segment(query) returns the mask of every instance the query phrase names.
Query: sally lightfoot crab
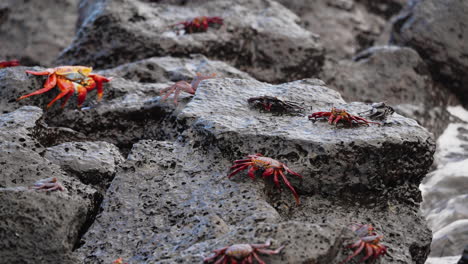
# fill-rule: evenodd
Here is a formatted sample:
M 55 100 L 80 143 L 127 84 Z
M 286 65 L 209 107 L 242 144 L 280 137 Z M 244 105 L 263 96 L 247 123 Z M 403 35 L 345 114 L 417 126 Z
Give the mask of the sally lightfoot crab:
M 355 249 L 352 255 L 348 257 L 343 261 L 339 264 L 344 264 L 359 254 L 363 251 L 365 251 L 365 256 L 359 261 L 361 262 L 365 261 L 370 258 L 377 259 L 378 257 L 387 253 L 387 248 L 383 245 L 378 242 L 384 237 L 374 232 L 374 228 L 370 225 L 366 224 L 362 225 L 356 224 L 351 225 L 351 229 L 359 238 L 358 240 L 351 244 L 347 246 L 348 248 Z
M 80 108 L 85 99 L 88 92 L 96 88 L 97 88 L 97 93 L 98 101 L 102 100 L 103 92 L 103 83 L 111 81 L 111 79 L 100 75 L 91 73 L 92 69 L 91 67 L 77 66 L 61 66 L 54 68 L 50 68 L 40 72 L 30 71 L 26 71 L 27 73 L 35 75 L 48 75 L 48 77 L 43 88 L 29 94 L 20 97 L 16 100 L 21 100 L 31 96 L 44 93 L 52 89 L 57 85 L 60 91 L 60 92 L 47 106 L 47 108 L 51 107 L 54 102 L 64 97 L 66 97 L 61 105 L 63 109 L 69 99 L 74 93 L 78 94 L 78 107 Z
M 241 171 L 249 168 L 248 175 L 251 179 L 255 179 L 255 172 L 258 170 L 263 171 L 262 175 L 264 179 L 265 178 L 273 175 L 273 181 L 276 186 L 280 189 L 279 179 L 280 175 L 286 185 L 292 192 L 298 205 L 300 204 L 298 195 L 293 187 L 285 175 L 285 171 L 298 177 L 302 179 L 302 176 L 288 168 L 285 164 L 278 161 L 269 157 L 265 157 L 261 154 L 258 153 L 253 155 L 248 155 L 246 159 L 238 160 L 234 161 L 235 165 L 233 165 L 230 169 L 234 171 L 229 174 L 227 178 L 230 178 Z
M 355 124 L 360 125 L 367 125 L 371 123 L 380 125 L 380 123 L 374 122 L 369 121 L 361 117 L 352 115 L 348 113 L 343 109 L 338 109 L 334 107 L 333 107 L 331 111 L 332 112 L 317 112 L 312 114 L 308 116 L 309 120 L 315 121 L 318 118 L 328 117 L 328 123 L 331 124 L 337 125 L 340 121 L 351 126 Z
M 164 95 L 164 96 L 161 100 L 161 101 L 165 101 L 173 92 L 174 94 L 174 102 L 177 106 L 178 102 L 178 100 L 177 102 L 179 96 L 182 91 L 192 94 L 195 94 L 196 91 L 200 82 L 206 79 L 214 78 L 216 75 L 215 73 L 206 76 L 202 75 L 199 73 L 197 73 L 196 78 L 195 76 L 191 83 L 189 83 L 185 81 L 179 81 L 172 85 L 163 89 L 160 91 L 160 95 Z
M 29 187 L 31 189 L 41 191 L 53 191 L 57 190 L 62 191 L 66 190 L 64 186 L 59 183 L 56 177 L 50 177 L 52 178 L 47 178 L 36 181 L 33 186 Z
M 223 24 L 223 18 L 216 16 L 210 17 L 204 16 L 200 16 L 192 19 L 174 24 L 172 27 L 183 30 L 189 34 L 203 32 L 207 32 L 208 28 L 214 25 L 217 25 L 222 26 Z
M 254 264 L 254 259 L 261 264 L 265 264 L 265 262 L 260 258 L 258 254 L 272 255 L 279 254 L 284 247 L 282 246 L 275 250 L 266 249 L 271 246 L 271 241 L 267 240 L 266 244 L 236 244 L 226 247 L 220 249 L 214 250 L 214 255 L 210 257 L 204 259 L 204 262 L 211 263 L 216 260 L 215 264 L 229 264 L 227 263 L 236 264 L 238 263 L 243 264 Z
M 250 107 L 263 111 L 270 112 L 278 115 L 285 114 L 298 114 L 302 112 L 303 108 L 294 102 L 281 100 L 276 97 L 270 96 L 266 96 L 252 97 L 247 100 Z
M 18 60 L 13 60 L 9 61 L 1 61 L 0 64 L 0 68 L 12 67 L 19 66 L 20 64 Z

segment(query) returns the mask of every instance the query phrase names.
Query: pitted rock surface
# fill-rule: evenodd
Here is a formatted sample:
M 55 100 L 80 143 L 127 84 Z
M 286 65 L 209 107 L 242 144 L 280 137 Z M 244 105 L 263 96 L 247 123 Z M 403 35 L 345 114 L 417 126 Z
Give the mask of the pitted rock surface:
M 125 79 L 143 83 L 175 81 L 185 80 L 190 81 L 197 73 L 201 73 L 203 75 L 210 75 L 215 73 L 218 78 L 226 77 L 246 79 L 253 79 L 248 74 L 237 69 L 223 62 L 209 59 L 202 55 L 192 55 L 190 59 L 170 57 L 155 57 L 125 64 L 119 66 L 111 69 L 99 71 L 99 73 L 105 76 L 120 77 Z
M 94 209 L 94 203 L 96 191 L 71 178 L 57 166 L 45 159 L 40 154 L 44 148 L 32 137 L 36 123 L 42 114 L 42 110 L 36 107 L 23 107 L 11 113 L 0 115 L 0 162 L 2 168 L 0 172 L 0 220 L 0 229 L 4 235 L 0 242 L 0 257 L 6 263 L 75 263 L 71 252 L 86 221 Z M 27 189 L 37 181 L 48 177 L 55 177 L 66 187 L 66 191 L 55 191 L 49 193 Z
M 385 19 L 369 12 L 366 7 L 357 1 L 351 0 L 320 0 L 312 2 L 301 0 L 279 0 L 279 2 L 296 13 L 301 19 L 300 24 L 310 31 L 319 35 L 321 40 L 326 50 L 326 56 L 335 59 L 350 58 L 358 52 L 373 45 L 384 29 Z
M 313 76 L 319 71 L 323 62 L 323 49 L 316 36 L 302 28 L 296 23 L 299 19 L 295 14 L 276 2 L 268 0 L 204 1 L 188 2 L 183 6 L 160 3 L 150 3 L 143 1 L 120 0 L 112 1 L 97 0 L 86 3 L 90 8 L 84 8 L 80 16 L 82 23 L 74 41 L 61 55 L 58 60 L 59 64 L 90 65 L 102 69 L 148 57 L 172 55 L 177 56 L 184 56 L 194 53 L 199 53 L 211 58 L 227 61 L 258 79 L 273 82 L 279 82 Z M 208 16 L 222 16 L 225 25 L 218 29 L 212 28 L 203 33 L 177 35 L 170 25 L 188 20 L 201 15 Z
M 44 157 L 53 163 L 59 166 L 64 170 L 77 175 L 83 183 L 104 186 L 109 183 L 115 174 L 118 165 L 124 161 L 124 159 L 115 145 L 106 142 L 99 141 L 95 142 L 69 142 L 47 148 L 45 152 Z
M 238 159 L 250 154 L 261 153 L 266 156 L 285 161 L 292 170 L 302 172 L 304 179 L 298 187 L 300 192 L 318 192 L 336 195 L 341 195 L 358 190 L 381 193 L 382 188 L 394 186 L 404 182 L 419 183 L 431 165 L 435 148 L 434 143 L 429 132 L 417 124 L 414 120 L 395 114 L 389 118 L 383 126 L 371 125 L 351 128 L 337 127 L 330 125 L 325 121 L 310 122 L 305 115 L 320 111 L 330 111 L 333 106 L 346 109 L 349 113 L 356 113 L 368 110 L 369 106 L 362 103 L 354 103 L 346 104 L 338 93 L 328 88 L 320 80 L 304 80 L 278 85 L 272 85 L 251 80 L 229 79 L 205 80 L 199 88 L 196 95 L 177 117 L 180 124 L 189 127 L 185 134 L 188 139 L 209 149 L 216 147 L 223 151 L 227 158 Z M 259 95 L 277 96 L 282 99 L 302 104 L 306 109 L 303 116 L 278 116 L 249 109 L 247 99 Z
M 416 207 L 380 200 L 373 204 L 364 205 L 357 202 L 348 203 L 338 199 L 316 195 L 301 195 L 302 206 L 296 206 L 290 194 L 271 189 L 268 183 L 261 180 L 252 181 L 242 173 L 231 180 L 226 177 L 231 161 L 222 158 L 221 153 L 204 151 L 187 146 L 160 141 L 144 140 L 135 144 L 126 162 L 116 176 L 106 195 L 102 212 L 82 239 L 82 246 L 76 251 L 84 263 L 108 263 L 118 256 L 131 263 L 201 263 L 203 258 L 210 256 L 215 249 L 234 244 L 245 243 L 263 243 L 268 239 L 272 239 L 272 250 L 284 244 L 285 248 L 280 255 L 261 257 L 268 263 L 300 263 L 304 262 L 337 264 L 353 252 L 343 246 L 357 239 L 346 227 L 351 223 L 372 222 L 384 237 L 383 241 L 389 248 L 392 257 L 384 257 L 380 263 L 423 263 L 428 251 L 430 232 L 424 228 Z
M 468 88 L 468 79 L 466 72 L 468 69 L 468 28 L 464 25 L 468 11 L 468 1 L 452 0 L 445 1 L 433 0 L 416 0 L 409 2 L 406 9 L 395 22 L 393 26 L 393 42 L 399 45 L 412 47 L 426 60 L 434 77 L 440 80 L 453 90 L 461 99 L 465 104 L 468 98 L 467 96 Z
M 22 65 L 42 65 L 46 66 L 50 65 L 63 49 L 70 44 L 74 36 L 79 0 L 65 0 L 61 1 L 49 0 L 36 1 L 20 0 L 3 0 L 0 4 L 0 34 L 3 40 L 0 46 L 0 61 L 14 59 L 18 59 Z
M 399 113 L 415 119 L 422 125 L 427 128 L 438 137 L 448 125 L 450 115 L 444 107 L 455 97 L 449 91 L 434 82 L 425 63 L 415 50 L 408 48 L 403 48 L 395 46 L 380 46 L 371 48 L 362 52 L 356 56 L 354 61 L 342 61 L 329 67 L 321 74 L 321 78 L 331 87 L 340 92 L 345 100 L 350 101 L 377 102 L 383 102 L 393 107 Z

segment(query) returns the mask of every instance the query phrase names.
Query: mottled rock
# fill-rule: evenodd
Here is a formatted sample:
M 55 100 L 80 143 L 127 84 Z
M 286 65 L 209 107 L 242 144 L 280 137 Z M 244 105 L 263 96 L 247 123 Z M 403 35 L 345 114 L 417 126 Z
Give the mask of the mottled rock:
M 5 263 L 53 263 L 57 262 L 66 263 L 76 263 L 71 252 L 87 221 L 94 211 L 95 191 L 68 177 L 64 171 L 41 156 L 40 152 L 44 149 L 33 137 L 34 126 L 43 113 L 38 107 L 23 107 L 11 113 L 0 115 L 0 163 L 2 167 L 0 174 L 0 223 L 0 229 L 3 235 L 0 244 L 0 255 Z M 45 192 L 27 189 L 37 181 L 48 177 L 55 177 L 68 189 L 64 191 Z
M 104 187 L 108 184 L 115 174 L 117 167 L 124 159 L 115 145 L 106 142 L 99 141 L 95 142 L 69 142 L 54 146 L 46 149 L 44 157 L 53 163 L 59 166 L 66 171 L 76 175 L 83 183 L 96 185 Z
M 295 14 L 276 2 L 267 0 L 206 1 L 198 2 L 187 2 L 184 6 L 176 5 L 152 3 L 141 1 L 120 0 L 114 1 L 95 0 L 90 2 L 80 15 L 81 26 L 73 43 L 60 56 L 57 63 L 66 64 L 83 64 L 103 68 L 114 67 L 120 64 L 154 56 L 186 56 L 193 53 L 199 53 L 211 58 L 227 61 L 258 79 L 273 82 L 278 82 L 312 76 L 319 71 L 323 62 L 323 48 L 314 35 L 296 24 L 298 18 Z M 225 24 L 220 29 L 212 28 L 205 33 L 187 34 L 177 34 L 170 25 L 200 16 L 222 16 Z
M 393 28 L 393 42 L 405 46 L 409 46 L 415 49 L 428 64 L 433 76 L 451 88 L 466 103 L 468 91 L 468 78 L 466 74 L 468 67 L 468 28 L 464 25 L 468 11 L 468 2 L 457 0 L 442 1 L 436 0 L 415 0 L 410 2 L 406 9 L 395 22 Z
M 431 164 L 435 146 L 430 134 L 413 120 L 395 114 L 389 118 L 384 126 L 372 125 L 352 128 L 334 127 L 323 121 L 311 122 L 304 116 L 277 116 L 248 109 L 247 98 L 262 95 L 275 96 L 301 104 L 306 108 L 304 114 L 321 111 L 330 111 L 333 106 L 346 109 L 351 113 L 358 113 L 370 108 L 362 103 L 346 103 L 338 93 L 324 86 L 324 82 L 309 79 L 278 85 L 272 85 L 255 81 L 225 78 L 204 81 L 191 101 L 178 116 L 178 121 L 189 128 L 186 133 L 187 138 L 209 149 L 216 147 L 223 151 L 229 159 L 240 158 L 248 154 L 262 153 L 266 156 L 286 161 L 289 167 L 296 171 L 301 171 L 305 177 L 298 188 L 300 192 L 309 193 L 314 192 L 327 193 L 333 195 L 345 195 L 357 191 L 376 192 L 380 195 L 384 187 L 395 186 L 403 182 L 419 183 Z
M 5 0 L 0 3 L 0 34 L 2 37 L 2 43 L 0 46 L 0 60 L 7 59 L 19 59 L 22 65 L 42 65 L 49 66 L 62 50 L 70 44 L 75 34 L 75 24 L 78 16 L 77 11 L 78 0 L 67 0 L 63 1 L 45 0 L 39 1 L 17 0 Z
M 397 112 L 404 115 L 415 119 L 422 125 L 426 127 L 438 137 L 448 125 L 450 114 L 444 109 L 450 99 L 451 93 L 434 82 L 422 58 L 412 49 L 393 46 L 380 46 L 371 48 L 357 55 L 354 61 L 343 61 L 329 67 L 321 74 L 321 78 L 331 87 L 339 91 L 346 101 L 383 102 L 394 107 Z
M 431 246 L 431 251 L 430 255 L 439 257 L 444 256 L 453 256 L 462 254 L 463 250 L 466 245 L 466 241 L 468 241 L 468 219 L 462 219 L 451 223 L 433 234 L 433 240 Z
M 358 52 L 372 45 L 383 31 L 385 23 L 384 19 L 367 11 L 366 6 L 353 0 L 323 0 L 311 2 L 304 0 L 280 0 L 278 1 L 296 13 L 301 19 L 301 23 L 306 29 L 319 35 L 321 40 L 327 52 L 326 55 L 335 59 L 346 58 L 350 58 Z
M 237 69 L 223 62 L 209 59 L 202 55 L 192 55 L 191 58 L 157 57 L 142 60 L 135 62 L 124 64 L 114 68 L 100 71 L 100 74 L 107 76 L 120 77 L 129 80 L 145 83 L 149 83 L 186 80 L 191 80 L 198 72 L 204 75 L 208 75 L 215 73 L 217 77 L 227 77 L 247 79 L 253 79 L 248 74 Z

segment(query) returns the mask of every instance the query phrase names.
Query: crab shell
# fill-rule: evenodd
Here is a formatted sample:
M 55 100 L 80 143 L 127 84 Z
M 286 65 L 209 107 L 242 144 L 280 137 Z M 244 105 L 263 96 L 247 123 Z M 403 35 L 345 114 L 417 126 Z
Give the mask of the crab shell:
M 253 247 L 248 244 L 235 244 L 226 249 L 226 250 L 225 254 L 228 256 L 233 257 L 239 260 L 243 259 L 248 256 L 253 252 Z

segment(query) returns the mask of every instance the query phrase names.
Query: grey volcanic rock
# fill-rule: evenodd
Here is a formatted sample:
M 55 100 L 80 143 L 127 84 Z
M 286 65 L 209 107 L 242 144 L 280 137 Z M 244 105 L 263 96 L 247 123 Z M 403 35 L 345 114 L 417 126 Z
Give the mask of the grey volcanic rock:
M 175 81 L 186 80 L 191 80 L 198 73 L 205 75 L 209 75 L 215 72 L 217 77 L 226 77 L 248 79 L 253 79 L 248 74 L 237 69 L 221 61 L 210 60 L 202 55 L 192 55 L 190 59 L 185 58 L 163 57 L 155 57 L 121 65 L 111 69 L 99 71 L 99 73 L 105 76 L 118 77 L 143 83 Z
M 214 146 L 224 151 L 229 159 L 240 158 L 248 154 L 260 153 L 270 157 L 288 161 L 288 166 L 302 172 L 305 176 L 299 187 L 300 192 L 319 192 L 334 195 L 345 195 L 358 190 L 380 193 L 387 187 L 395 186 L 403 182 L 419 183 L 432 163 L 435 144 L 429 132 L 420 126 L 413 120 L 395 114 L 389 118 L 384 126 L 371 125 L 352 128 L 334 127 L 323 121 L 311 122 L 304 116 L 276 116 L 266 113 L 261 113 L 248 108 L 247 99 L 254 96 L 265 95 L 275 96 L 301 104 L 306 108 L 304 114 L 321 111 L 330 111 L 333 106 L 346 109 L 351 113 L 357 113 L 369 109 L 368 105 L 361 103 L 346 104 L 338 93 L 328 88 L 319 80 L 304 80 L 278 85 L 272 85 L 255 81 L 234 79 L 217 79 L 204 81 L 191 101 L 178 116 L 178 121 L 189 127 L 185 135 L 205 147 L 210 148 Z
M 113 1 L 98 0 L 85 3 L 89 7 L 84 9 L 80 16 L 82 24 L 72 45 L 63 52 L 57 62 L 63 64 L 81 64 L 94 66 L 102 69 L 148 57 L 172 55 L 177 56 L 186 56 L 193 53 L 200 53 L 208 57 L 228 61 L 240 69 L 247 72 L 256 78 L 272 82 L 278 82 L 312 76 L 319 71 L 323 62 L 323 49 L 314 35 L 296 24 L 297 16 L 276 2 L 268 0 L 246 1 L 248 0 L 189 2 L 183 6 L 149 3 L 142 1 L 119 0 Z M 223 17 L 225 25 L 219 29 L 212 28 L 203 33 L 177 35 L 170 25 L 203 15 Z
M 85 223 L 94 210 L 94 202 L 96 191 L 67 176 L 59 167 L 53 164 L 39 154 L 44 148 L 32 137 L 34 128 L 42 113 L 38 107 L 23 107 L 13 112 L 0 116 L 0 163 L 2 167 L 0 174 L 0 223 L 0 229 L 4 235 L 0 243 L 0 256 L 5 263 L 75 263 L 71 251 L 74 246 Z M 27 189 L 38 180 L 55 176 L 68 190 L 62 192 L 58 191 L 47 193 Z
M 60 166 L 62 169 L 71 173 L 78 174 L 78 176 L 83 183 L 104 186 L 113 178 L 117 167 L 124 159 L 115 145 L 106 142 L 98 141 L 96 142 L 69 142 L 47 148 L 44 157 L 53 163 Z
M 382 102 L 394 107 L 399 113 L 417 120 L 426 127 L 438 137 L 449 123 L 450 115 L 445 108 L 450 98 L 451 93 L 434 82 L 425 63 L 415 51 L 409 48 L 402 48 L 394 46 L 382 46 L 371 48 L 357 55 L 355 61 L 343 61 L 329 67 L 321 74 L 321 78 L 331 87 L 339 91 L 347 101 Z
M 384 29 L 385 19 L 371 13 L 367 10 L 366 6 L 353 0 L 321 0 L 312 2 L 304 0 L 279 0 L 279 2 L 289 8 L 301 17 L 301 23 L 306 29 L 319 35 L 324 46 L 327 51 L 327 55 L 335 59 L 349 58 L 365 48 L 372 46 Z
M 75 25 L 77 17 L 78 5 L 79 0 L 66 0 L 62 1 L 48 0 L 37 1 L 19 0 L 5 0 L 0 2 L 0 34 L 2 37 L 2 43 L 0 46 L 0 61 L 6 59 L 19 59 L 22 65 L 41 65 L 48 66 L 57 57 L 61 50 L 68 46 L 71 42 L 75 34 Z
M 468 69 L 468 27 L 464 26 L 463 21 L 465 21 L 468 10 L 468 1 L 453 0 L 443 1 L 435 0 L 411 1 L 406 11 L 401 14 L 399 20 L 395 21 L 393 31 L 394 42 L 400 45 L 409 46 L 415 49 L 427 62 L 433 75 L 455 91 L 461 99 L 466 101 L 468 89 L 468 79 L 466 73 Z

